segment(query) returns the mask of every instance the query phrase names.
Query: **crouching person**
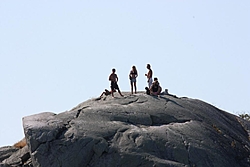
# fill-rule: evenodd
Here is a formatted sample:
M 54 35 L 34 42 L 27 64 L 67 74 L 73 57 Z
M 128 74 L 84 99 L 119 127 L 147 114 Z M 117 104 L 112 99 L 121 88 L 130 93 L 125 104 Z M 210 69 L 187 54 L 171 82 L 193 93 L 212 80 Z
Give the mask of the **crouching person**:
M 150 95 L 155 95 L 156 96 L 160 95 L 160 94 L 162 90 L 162 89 L 159 83 L 157 78 L 154 78 L 154 81 L 151 86 L 149 90 L 150 90 Z

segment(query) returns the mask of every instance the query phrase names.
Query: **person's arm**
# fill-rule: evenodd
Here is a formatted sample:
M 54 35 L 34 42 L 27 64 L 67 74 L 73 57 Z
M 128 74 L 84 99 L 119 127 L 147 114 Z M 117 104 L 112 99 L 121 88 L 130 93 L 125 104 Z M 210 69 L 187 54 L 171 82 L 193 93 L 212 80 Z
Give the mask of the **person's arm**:
M 145 75 L 148 79 L 149 72 L 148 70 L 148 74 L 147 72 Z
M 148 78 L 152 78 L 152 71 L 151 69 L 148 73 Z
M 118 82 L 118 76 L 116 74 L 116 82 Z
M 111 77 L 112 73 L 109 77 L 109 81 L 111 81 Z
M 158 94 L 159 96 L 162 90 L 161 86 L 158 86 L 157 96 Z

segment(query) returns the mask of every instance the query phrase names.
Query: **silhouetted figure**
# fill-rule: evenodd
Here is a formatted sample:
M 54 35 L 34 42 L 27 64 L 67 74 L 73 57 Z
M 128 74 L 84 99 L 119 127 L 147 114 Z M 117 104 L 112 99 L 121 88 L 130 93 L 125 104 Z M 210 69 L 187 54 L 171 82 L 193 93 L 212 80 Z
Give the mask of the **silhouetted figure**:
M 109 77 L 109 81 L 111 81 L 111 93 L 112 97 L 114 97 L 113 92 L 115 92 L 115 90 L 119 90 L 118 91 L 121 96 L 123 96 L 120 91 L 118 84 L 117 85 L 118 80 L 118 76 L 115 74 L 116 70 L 114 69 L 112 69 L 112 72 Z
M 150 91 L 150 95 L 157 95 L 155 96 L 159 95 L 160 95 L 160 94 L 162 90 L 162 89 L 159 83 L 157 78 L 154 78 L 154 81 L 149 89 Z
M 137 70 L 135 66 L 132 66 L 132 70 L 130 72 L 129 76 L 131 87 L 131 92 L 133 95 L 133 88 L 134 86 L 135 93 L 135 95 L 137 90 L 136 83 L 136 79 L 138 75 L 138 74 Z
M 107 95 L 111 95 L 111 91 L 110 91 L 106 89 L 104 91 L 100 96 L 100 98 L 104 95 L 109 96 Z
M 152 81 L 153 72 L 151 68 L 150 64 L 147 64 L 146 68 L 148 69 L 148 73 L 144 75 L 147 77 L 148 87 L 150 88 L 152 84 L 153 80 Z

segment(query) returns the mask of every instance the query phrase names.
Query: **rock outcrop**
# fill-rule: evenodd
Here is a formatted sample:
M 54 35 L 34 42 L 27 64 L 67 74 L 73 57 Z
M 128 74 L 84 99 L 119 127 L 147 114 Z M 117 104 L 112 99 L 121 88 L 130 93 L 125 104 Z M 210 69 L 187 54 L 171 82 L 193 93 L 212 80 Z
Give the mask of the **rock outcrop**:
M 236 116 L 223 111 L 211 105 L 199 100 L 187 98 L 179 98 L 168 95 L 163 95 L 159 97 L 150 96 L 140 93 L 139 94 L 113 98 L 108 96 L 100 99 L 92 99 L 82 103 L 71 110 L 59 114 L 49 113 L 42 113 L 35 115 L 28 116 L 23 118 L 23 125 L 27 146 L 19 149 L 11 147 L 8 152 L 5 147 L 0 149 L 0 167 L 11 166 L 58 167 L 136 167 L 142 166 L 145 167 L 212 167 L 245 167 L 250 166 L 250 123 Z

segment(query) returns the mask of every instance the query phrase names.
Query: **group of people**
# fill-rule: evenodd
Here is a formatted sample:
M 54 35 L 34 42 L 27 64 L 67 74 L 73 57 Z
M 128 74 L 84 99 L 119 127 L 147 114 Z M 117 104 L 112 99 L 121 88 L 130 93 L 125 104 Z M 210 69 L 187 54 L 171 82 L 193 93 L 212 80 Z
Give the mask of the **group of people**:
M 144 75 L 147 77 L 148 87 L 145 88 L 148 95 L 158 95 L 161 93 L 162 89 L 159 83 L 157 78 L 152 79 L 153 75 L 153 72 L 149 63 L 146 67 L 148 69 L 148 73 Z M 114 97 L 114 93 L 117 90 L 120 95 L 123 96 L 120 90 L 117 81 L 118 83 L 118 77 L 116 73 L 115 74 L 116 70 L 112 68 L 112 72 L 109 77 L 109 81 L 111 81 L 111 91 L 110 91 L 106 89 L 105 90 L 101 95 L 100 97 L 102 97 L 102 95 L 109 95 L 111 94 L 113 98 Z M 136 67 L 134 66 L 132 66 L 132 68 L 129 74 L 129 78 L 131 86 L 131 93 L 137 93 L 136 78 L 138 77 L 138 73 Z
M 145 87 L 146 91 L 147 94 L 150 95 L 160 95 L 160 94 L 162 90 L 162 89 L 158 81 L 158 78 L 155 77 L 153 82 L 152 75 L 153 77 L 153 72 L 151 68 L 150 64 L 147 64 L 148 73 L 144 75 L 147 77 L 148 87 Z

